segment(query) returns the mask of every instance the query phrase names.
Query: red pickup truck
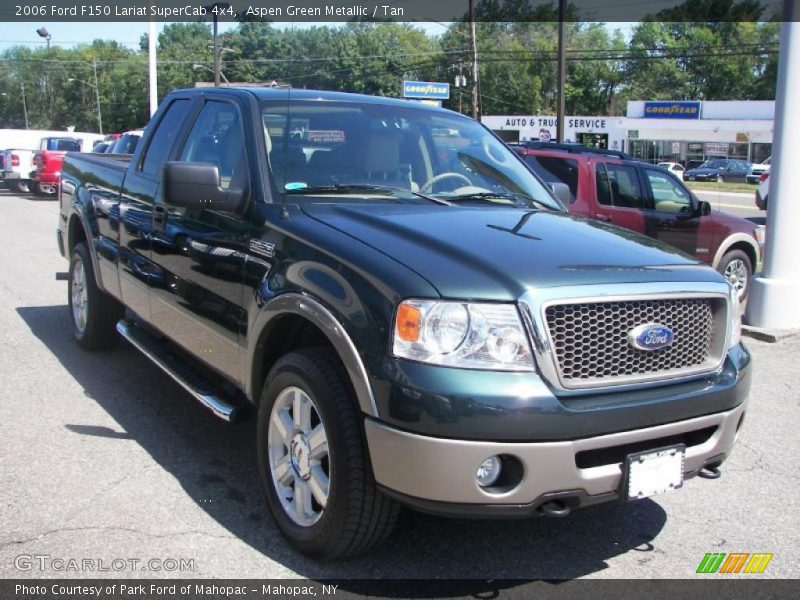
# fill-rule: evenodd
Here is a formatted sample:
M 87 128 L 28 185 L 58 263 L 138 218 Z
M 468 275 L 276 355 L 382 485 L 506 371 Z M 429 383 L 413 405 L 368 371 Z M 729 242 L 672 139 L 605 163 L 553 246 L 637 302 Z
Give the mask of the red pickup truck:
M 712 213 L 710 203 L 701 200 L 678 178 L 665 169 L 633 159 L 623 153 L 580 145 L 529 142 L 513 148 L 545 182 L 566 184 L 570 191 L 562 199 L 570 213 L 588 217 L 631 230 L 667 243 L 712 266 L 726 277 L 742 299 L 746 298 L 753 272 L 759 269 L 763 254 L 764 228 L 748 220 L 720 212 Z
M 38 195 L 47 196 L 55 196 L 59 186 L 63 161 L 67 152 L 73 151 L 77 152 L 81 150 L 81 140 L 67 137 L 46 137 L 41 140 L 40 149 L 34 153 L 33 161 L 34 169 L 30 174 L 31 184 L 31 191 Z

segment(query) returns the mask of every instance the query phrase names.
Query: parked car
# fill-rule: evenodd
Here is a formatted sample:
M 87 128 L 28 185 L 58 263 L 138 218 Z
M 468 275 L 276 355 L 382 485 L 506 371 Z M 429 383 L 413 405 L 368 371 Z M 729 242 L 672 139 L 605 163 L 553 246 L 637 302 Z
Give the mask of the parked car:
M 3 152 L 3 171 L 2 176 L 5 184 L 11 192 L 20 193 L 26 193 L 30 191 L 31 186 L 30 177 L 30 173 L 34 166 L 33 162 L 34 152 L 30 150 L 22 149 L 8 149 Z
M 770 169 L 771 157 L 767 157 L 762 163 L 752 164 L 747 174 L 746 179 L 748 183 L 758 184 L 761 180 L 761 176 Z
M 747 296 L 753 271 L 759 269 L 763 253 L 764 229 L 748 220 L 724 213 L 713 213 L 709 204 L 698 199 L 692 191 L 673 174 L 649 164 L 631 159 L 620 153 L 581 146 L 531 143 L 515 149 L 544 181 L 565 183 L 570 191 L 567 204 L 569 212 L 611 223 L 668 243 L 715 268 L 724 275 L 742 298 Z
M 31 189 L 35 194 L 43 196 L 55 196 L 60 182 L 61 170 L 64 157 L 67 152 L 80 152 L 82 147 L 82 140 L 66 137 L 46 137 L 41 140 L 40 149 L 33 155 L 33 169 L 30 174 Z
M 687 170 L 684 174 L 684 181 L 707 181 L 730 182 L 744 182 L 749 171 L 751 163 L 742 160 L 724 159 L 710 159 L 703 163 L 699 167 Z
M 759 183 L 755 195 L 755 202 L 757 207 L 761 210 L 767 210 L 769 190 L 769 182 L 770 172 L 768 171 L 763 173 L 760 177 Z
M 233 421 L 250 405 L 257 413 L 256 457 L 263 487 L 278 530 L 303 554 L 323 559 L 362 553 L 387 538 L 396 522 L 399 505 L 457 517 L 561 517 L 580 507 L 610 501 L 631 501 L 678 488 L 691 476 L 718 477 L 744 419 L 750 381 L 749 354 L 740 341 L 740 304 L 727 281 L 715 270 L 663 243 L 608 224 L 567 214 L 544 183 L 492 131 L 459 113 L 397 99 L 297 89 L 224 87 L 178 90 L 165 97 L 132 157 L 69 153 L 63 165 L 57 245 L 69 261 L 67 317 L 77 344 L 86 349 L 109 348 L 120 333 L 219 417 Z M 451 131 L 444 158 L 433 129 Z M 678 181 L 653 166 L 655 175 Z
M 682 180 L 684 179 L 684 174 L 685 170 L 683 166 L 679 163 L 671 162 L 662 162 L 655 165 L 665 169 L 670 172 L 677 177 Z
M 143 135 L 144 131 L 143 129 L 129 131 L 124 133 L 117 139 L 113 143 L 107 151 L 108 153 L 119 154 L 133 154 L 139 141 Z
M 97 144 L 92 148 L 92 153 L 97 153 L 99 154 L 106 153 L 109 148 L 112 144 L 105 142 L 101 142 Z

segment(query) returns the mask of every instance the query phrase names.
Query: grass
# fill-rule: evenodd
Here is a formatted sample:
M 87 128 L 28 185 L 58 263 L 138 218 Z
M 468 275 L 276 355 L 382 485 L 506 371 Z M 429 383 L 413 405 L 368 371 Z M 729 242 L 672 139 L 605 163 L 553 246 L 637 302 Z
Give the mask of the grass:
M 723 183 L 711 182 L 684 181 L 684 182 L 690 189 L 697 190 L 706 190 L 722 192 L 742 192 L 755 194 L 757 186 L 756 184 L 725 182 Z

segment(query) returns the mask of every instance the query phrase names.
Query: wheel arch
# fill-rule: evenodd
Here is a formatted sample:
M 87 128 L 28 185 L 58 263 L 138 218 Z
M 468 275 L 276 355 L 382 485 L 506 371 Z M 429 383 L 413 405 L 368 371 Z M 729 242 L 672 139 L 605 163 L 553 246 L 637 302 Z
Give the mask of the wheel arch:
M 724 256 L 732 250 L 741 250 L 747 254 L 751 261 L 751 265 L 754 272 L 756 271 L 760 262 L 759 258 L 760 254 L 755 241 L 749 235 L 742 233 L 738 233 L 728 236 L 720 245 L 715 254 L 712 265 L 715 269 L 719 267 Z
M 248 386 L 247 395 L 257 405 L 260 399 L 260 391 L 273 364 L 285 353 L 298 348 L 323 345 L 331 347 L 343 365 L 362 412 L 377 418 L 377 407 L 365 366 L 351 338 L 340 321 L 320 302 L 309 295 L 297 293 L 286 293 L 272 299 L 263 306 L 257 318 L 250 344 L 248 348 L 250 371 L 245 380 Z

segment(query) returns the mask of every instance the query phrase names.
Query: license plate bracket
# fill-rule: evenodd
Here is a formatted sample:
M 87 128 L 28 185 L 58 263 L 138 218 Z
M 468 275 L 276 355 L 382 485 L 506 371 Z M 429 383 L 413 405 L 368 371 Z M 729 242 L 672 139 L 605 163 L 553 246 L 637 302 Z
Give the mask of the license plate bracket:
M 637 500 L 681 488 L 684 480 L 683 471 L 686 448 L 685 444 L 679 444 L 626 455 L 623 465 L 621 498 L 630 501 Z

